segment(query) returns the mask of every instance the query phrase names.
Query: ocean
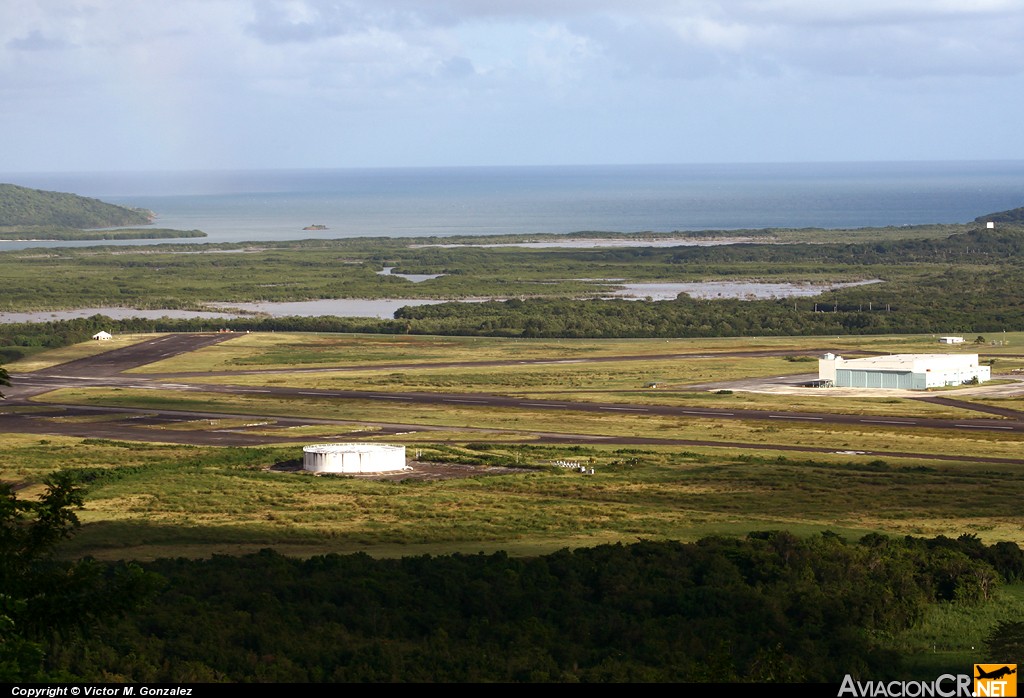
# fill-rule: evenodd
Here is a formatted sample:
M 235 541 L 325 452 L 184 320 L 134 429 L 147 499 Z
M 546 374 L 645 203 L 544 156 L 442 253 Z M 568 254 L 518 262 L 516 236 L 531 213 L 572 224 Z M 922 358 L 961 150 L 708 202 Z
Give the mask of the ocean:
M 371 236 L 433 236 L 594 231 L 626 232 L 793 227 L 837 228 L 967 222 L 981 215 L 1024 205 L 1024 161 L 925 162 L 417 168 L 130 173 L 5 174 L 0 180 L 46 190 L 65 191 L 156 211 L 158 227 L 204 230 L 207 243 Z M 42 245 L 38 243 L 1 243 L 0 250 Z M 326 232 L 301 230 L 313 224 L 327 226 Z M 49 246 L 97 244 L 91 243 L 45 243 Z

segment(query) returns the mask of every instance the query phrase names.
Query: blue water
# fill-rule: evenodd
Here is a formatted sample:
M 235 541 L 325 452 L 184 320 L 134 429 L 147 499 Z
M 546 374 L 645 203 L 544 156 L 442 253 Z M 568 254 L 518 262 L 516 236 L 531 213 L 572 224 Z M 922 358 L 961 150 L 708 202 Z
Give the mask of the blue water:
M 861 163 L 367 169 L 173 173 L 135 173 L 5 174 L 0 180 L 31 187 L 72 192 L 157 212 L 156 226 L 206 231 L 209 243 L 365 236 L 402 236 L 603 231 L 627 232 L 780 227 L 815 227 L 834 228 L 967 222 L 983 214 L 1024 205 L 1024 161 L 986 162 Z M 326 224 L 327 232 L 302 231 L 309 224 Z M 23 247 L 24 243 L 6 243 L 0 249 Z

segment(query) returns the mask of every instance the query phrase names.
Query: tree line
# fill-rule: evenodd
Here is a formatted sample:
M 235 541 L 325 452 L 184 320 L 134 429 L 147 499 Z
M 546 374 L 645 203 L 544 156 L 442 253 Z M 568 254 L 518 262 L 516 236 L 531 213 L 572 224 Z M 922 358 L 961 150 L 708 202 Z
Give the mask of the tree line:
M 874 679 L 899 676 L 902 658 L 884 640 L 917 624 L 936 602 L 974 607 L 994 600 L 1000 584 L 1024 580 L 1024 552 L 1014 543 L 983 544 L 977 537 L 893 538 L 873 533 L 853 543 L 829 532 L 802 538 L 783 531 L 754 532 L 743 538 L 708 537 L 692 543 L 653 541 L 595 546 L 531 557 L 511 557 L 504 553 L 375 559 L 363 554 L 289 558 L 268 549 L 252 555 L 109 564 L 88 560 L 63 562 L 55 555 L 59 542 L 76 531 L 84 493 L 69 472 L 56 474 L 39 500 L 19 498 L 10 485 L 0 485 L 0 681 L 121 681 L 344 682 L 731 681 L 838 682 L 845 674 Z M 1021 623 L 1008 618 L 992 630 L 988 651 L 979 650 L 978 661 L 1015 662 L 1023 650 Z
M 979 605 L 992 599 L 1000 583 L 1021 578 L 1024 557 L 1016 545 L 985 546 L 974 538 L 898 539 L 873 534 L 853 543 L 829 533 L 804 538 L 773 530 L 741 538 L 706 538 L 693 543 L 647 541 L 562 551 L 532 558 L 513 558 L 503 553 L 374 559 L 362 554 L 292 559 L 269 550 L 241 557 L 216 556 L 208 560 L 162 560 L 140 566 L 163 583 L 146 606 L 50 645 L 41 669 L 94 680 L 143 681 L 432 682 L 632 682 L 839 681 L 845 674 L 874 679 L 899 676 L 903 660 L 883 640 L 918 623 L 933 603 Z M 991 661 L 1014 661 L 978 650 Z

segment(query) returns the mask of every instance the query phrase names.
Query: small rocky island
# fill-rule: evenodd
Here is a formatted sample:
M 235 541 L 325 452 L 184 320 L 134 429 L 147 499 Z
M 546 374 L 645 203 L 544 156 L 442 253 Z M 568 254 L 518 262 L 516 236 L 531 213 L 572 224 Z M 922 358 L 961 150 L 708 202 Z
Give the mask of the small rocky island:
M 328 226 L 321 224 L 312 224 L 303 228 L 303 230 L 308 231 L 323 231 L 328 230 Z

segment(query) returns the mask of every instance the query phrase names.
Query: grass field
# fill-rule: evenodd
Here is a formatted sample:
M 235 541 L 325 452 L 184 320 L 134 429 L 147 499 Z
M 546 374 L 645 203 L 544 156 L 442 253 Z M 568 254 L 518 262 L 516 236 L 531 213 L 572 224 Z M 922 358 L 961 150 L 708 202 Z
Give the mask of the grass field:
M 977 606 L 965 606 L 958 604 L 938 604 L 931 607 L 922 622 L 893 638 L 892 647 L 902 653 L 907 663 L 907 679 L 932 680 L 944 673 L 966 673 L 978 659 L 986 637 L 999 621 L 1015 621 L 1024 616 L 1024 584 L 1008 585 L 999 590 L 994 603 Z
M 6 365 L 4 366 L 9 372 L 16 373 L 37 371 L 70 361 L 97 355 L 113 349 L 123 348 L 147 339 L 151 339 L 153 335 L 147 334 L 126 334 L 116 336 L 109 340 L 99 341 L 90 341 L 50 350 Z
M 816 391 L 812 395 L 764 394 L 741 391 L 722 393 L 699 388 L 686 390 L 687 384 L 715 377 L 727 380 L 781 375 L 792 370 L 792 364 L 777 358 L 754 358 L 742 362 L 738 359 L 674 359 L 660 362 L 656 370 L 639 361 L 595 364 L 591 365 L 509 366 L 474 368 L 420 369 L 330 372 L 323 371 L 286 375 L 267 373 L 192 379 L 196 384 L 263 386 L 334 390 L 362 390 L 370 387 L 377 392 L 436 392 L 497 394 L 539 399 L 650 405 L 672 405 L 766 410 L 813 411 L 824 409 L 834 413 L 874 415 L 996 419 L 1000 417 L 963 408 L 924 402 L 908 397 L 863 397 L 831 396 L 828 391 Z M 649 380 L 655 376 L 668 376 L 657 380 Z M 658 388 L 644 388 L 654 382 Z
M 1024 333 L 1016 332 L 989 338 L 1004 343 L 960 346 L 939 345 L 934 335 L 894 336 L 789 337 L 744 338 L 563 340 L 472 337 L 442 337 L 372 334 L 256 333 L 240 335 L 226 342 L 139 368 L 133 372 L 159 373 L 367 366 L 379 363 L 424 363 L 545 359 L 558 360 L 629 355 L 640 356 L 679 353 L 720 353 L 738 351 L 792 351 L 794 356 L 813 350 L 830 348 L 842 351 L 868 351 L 874 353 L 937 353 L 980 352 L 986 355 L 1024 353 Z M 796 363 L 793 372 L 801 370 Z
M 987 541 L 1024 539 L 1024 517 L 1020 512 L 1024 475 L 1017 466 L 972 462 L 978 456 L 1021 458 L 1024 437 L 1013 432 L 914 430 L 885 425 L 828 425 L 777 420 L 751 421 L 463 405 L 399 404 L 387 401 L 111 387 L 62 389 L 36 398 L 41 402 L 130 407 L 144 414 L 166 409 L 224 414 L 155 424 L 170 434 L 237 428 L 283 438 L 387 440 L 405 444 L 431 461 L 527 467 L 519 473 L 446 480 L 389 482 L 347 477 L 318 477 L 268 468 L 301 457 L 298 445 L 251 448 L 200 447 L 23 435 L 5 436 L 0 479 L 26 484 L 30 495 L 49 472 L 72 469 L 89 489 L 82 533 L 71 544 L 71 553 L 113 558 L 241 552 L 270 546 L 294 554 L 365 551 L 381 556 L 507 550 L 520 555 L 612 541 L 666 538 L 690 540 L 710 534 L 740 535 L 753 529 L 784 528 L 800 534 L 829 529 L 854 538 L 869 531 L 919 535 L 975 533 Z M 853 398 L 831 404 L 820 397 L 686 391 L 678 386 L 711 379 L 744 378 L 813 371 L 814 363 L 796 360 L 819 347 L 878 353 L 941 350 L 931 336 L 893 337 L 672 340 L 521 340 L 268 333 L 247 335 L 143 368 L 151 373 L 231 371 L 232 375 L 187 380 L 299 387 L 499 393 L 631 403 L 798 410 L 826 409 L 861 414 L 986 418 L 984 414 L 902 398 Z M 588 357 L 649 356 L 675 353 L 702 355 L 671 359 L 439 368 L 438 362 L 531 360 L 574 361 Z M 689 445 L 619 446 L 599 443 L 608 436 L 692 441 Z M 125 417 L 108 414 L 33 418 L 80 424 L 109 424 Z M 40 366 L 89 354 L 98 343 L 38 356 Z M 592 445 L 543 444 L 537 439 L 554 434 L 586 436 Z M 576 460 L 596 469 L 589 477 L 551 466 L 555 460 Z M 290 427 L 276 423 L 282 417 L 329 419 L 338 423 Z M 890 456 L 886 451 L 959 456 L 964 462 Z M 784 356 L 740 358 L 714 354 L 761 350 L 784 351 Z M 1008 345 L 984 349 L 1008 354 L 1024 337 L 1011 334 Z M 381 435 L 387 425 L 407 425 L 400 434 Z M 799 452 L 794 447 L 826 448 L 827 453 Z M 331 373 L 328 368 L 361 368 Z
M 72 553 L 109 558 L 207 554 L 273 547 L 299 554 L 365 551 L 377 555 L 491 551 L 536 552 L 601 542 L 667 538 L 689 540 L 712 534 L 734 535 L 757 529 L 787 529 L 800 534 L 827 529 L 853 537 L 872 531 L 919 535 L 974 533 L 987 540 L 1021 539 L 1020 497 L 1024 492 L 1024 476 L 1015 467 L 928 463 L 897 459 L 881 462 L 838 456 L 756 456 L 727 449 L 629 448 L 508 445 L 418 445 L 427 458 L 528 464 L 534 467 L 519 474 L 453 480 L 385 482 L 349 477 L 322 477 L 266 470 L 272 464 L 297 458 L 298 447 L 249 449 L 180 447 L 59 438 L 19 439 L 4 448 L 5 462 L 3 478 L 33 479 L 58 468 L 75 469 L 89 488 L 82 532 L 70 543 Z M 567 458 L 583 462 L 597 470 L 593 477 L 549 466 L 553 460 Z
M 370 366 L 374 364 L 411 363 L 421 364 L 470 361 L 535 360 L 545 359 L 560 360 L 609 356 L 684 353 L 711 351 L 723 352 L 735 350 L 737 339 L 678 339 L 580 340 L 514 339 L 479 337 L 430 337 L 408 335 L 287 333 L 252 333 L 185 355 L 168 359 L 134 370 L 147 373 L 287 369 L 294 368 Z M 762 340 L 743 340 L 743 346 L 749 350 L 799 349 L 820 342 L 820 338 L 769 338 Z

